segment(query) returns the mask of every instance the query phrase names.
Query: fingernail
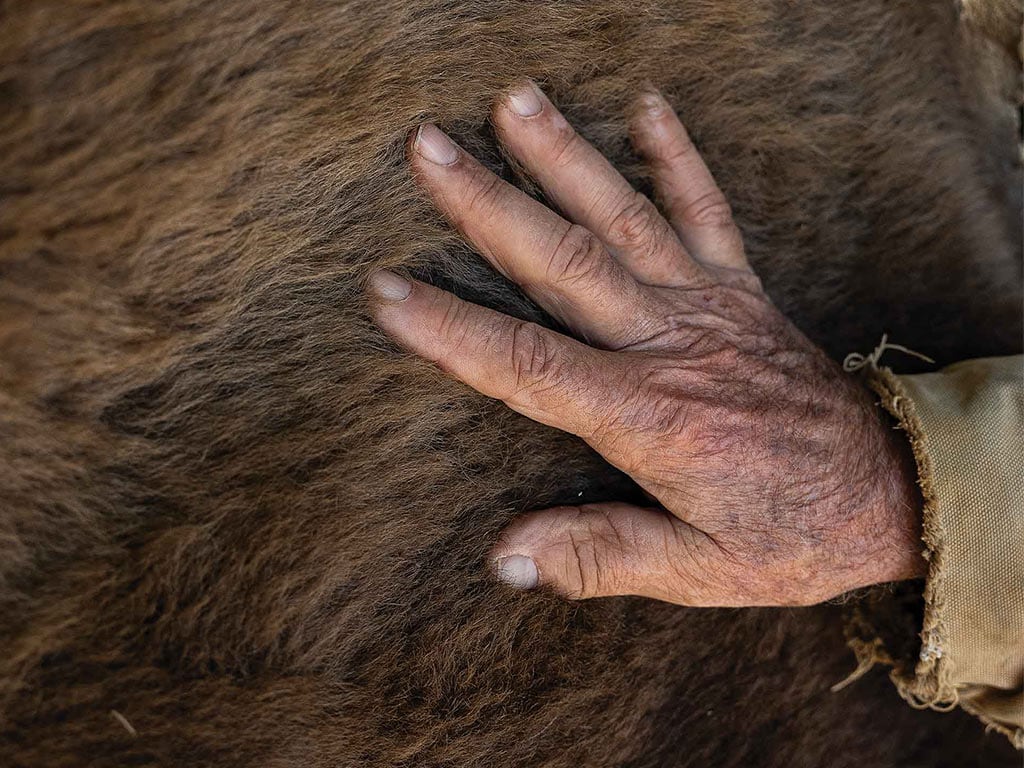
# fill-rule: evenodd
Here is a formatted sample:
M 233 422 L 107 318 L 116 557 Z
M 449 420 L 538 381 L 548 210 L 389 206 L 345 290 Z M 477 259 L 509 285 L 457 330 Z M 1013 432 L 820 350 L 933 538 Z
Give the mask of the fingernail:
M 419 127 L 414 143 L 414 147 L 418 154 L 430 162 L 439 165 L 451 165 L 459 158 L 459 152 L 458 148 L 447 135 L 434 125 L 426 122 Z
M 640 104 L 650 117 L 659 117 L 667 108 L 667 103 L 661 95 L 653 91 L 649 91 L 640 97 Z
M 531 117 L 540 113 L 543 107 L 539 91 L 533 83 L 528 83 L 512 91 L 508 96 L 508 103 L 511 109 L 518 115 L 522 117 Z
M 386 270 L 381 270 L 372 274 L 368 281 L 369 290 L 384 302 L 399 302 L 405 300 L 410 295 L 413 286 L 409 281 L 394 273 Z
M 531 589 L 537 586 L 539 580 L 537 567 L 531 558 L 521 555 L 512 555 L 495 560 L 495 570 L 498 580 L 512 587 L 519 589 Z

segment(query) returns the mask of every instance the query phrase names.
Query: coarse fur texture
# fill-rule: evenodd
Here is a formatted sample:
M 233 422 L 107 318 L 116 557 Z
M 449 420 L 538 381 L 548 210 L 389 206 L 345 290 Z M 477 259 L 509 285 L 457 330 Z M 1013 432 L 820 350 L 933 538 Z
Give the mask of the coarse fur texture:
M 753 264 L 781 309 L 834 356 L 871 349 L 881 334 L 940 361 L 1020 351 L 1019 154 L 999 88 L 984 88 L 952 2 L 829 2 L 405 0 L 243 2 L 14 0 L 0 4 L 0 764 L 7 766 L 239 765 L 284 766 L 946 766 L 1015 764 L 1011 748 L 965 715 L 913 711 L 878 671 L 835 694 L 828 689 L 852 669 L 836 605 L 797 610 L 695 610 L 624 598 L 572 604 L 546 594 L 515 594 L 489 579 L 484 557 L 501 527 L 522 511 L 581 499 L 636 498 L 636 490 L 576 440 L 522 419 L 395 349 L 371 323 L 360 287 L 374 266 L 410 270 L 465 297 L 543 322 L 538 310 L 468 250 L 413 186 L 403 154 L 405 136 L 420 120 L 435 120 L 489 166 L 532 189 L 498 148 L 487 122 L 489 101 L 521 77 L 536 78 L 575 125 L 641 187 L 644 175 L 626 140 L 624 114 L 642 83 L 657 84 L 678 109 L 734 207 Z

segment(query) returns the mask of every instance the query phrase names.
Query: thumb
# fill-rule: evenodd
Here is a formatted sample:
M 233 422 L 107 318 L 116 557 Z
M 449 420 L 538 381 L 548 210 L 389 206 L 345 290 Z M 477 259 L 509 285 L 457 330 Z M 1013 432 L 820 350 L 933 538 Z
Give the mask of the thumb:
M 549 587 L 566 596 L 579 599 L 619 595 L 639 595 L 690 605 L 706 588 L 690 574 L 700 573 L 697 563 L 706 547 L 705 535 L 663 510 L 642 508 L 620 503 L 603 503 L 590 505 L 554 508 L 528 514 L 516 520 L 503 532 L 491 555 L 496 577 L 501 581 L 516 588 Z

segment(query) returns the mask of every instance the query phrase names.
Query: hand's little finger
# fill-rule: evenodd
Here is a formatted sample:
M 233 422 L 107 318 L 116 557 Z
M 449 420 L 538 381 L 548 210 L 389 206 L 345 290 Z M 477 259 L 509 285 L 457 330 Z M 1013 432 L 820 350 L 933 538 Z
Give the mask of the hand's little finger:
M 643 97 L 632 127 L 634 144 L 651 165 L 656 190 L 667 212 L 670 222 L 688 251 L 702 264 L 729 268 L 749 270 L 740 233 L 733 220 L 730 206 L 677 116 L 660 94 L 650 93 Z

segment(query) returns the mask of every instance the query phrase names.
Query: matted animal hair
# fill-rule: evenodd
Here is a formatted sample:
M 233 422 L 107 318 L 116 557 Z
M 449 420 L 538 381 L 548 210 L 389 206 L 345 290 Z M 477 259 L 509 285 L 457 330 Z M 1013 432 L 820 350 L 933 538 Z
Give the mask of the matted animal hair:
M 567 501 L 637 498 L 637 490 L 577 440 L 521 418 L 394 348 L 370 321 L 361 287 L 372 268 L 407 270 L 479 303 L 550 324 L 522 294 L 473 255 L 412 184 L 402 143 L 419 121 L 434 120 L 503 177 L 536 192 L 498 145 L 487 119 L 492 99 L 522 77 L 536 78 L 577 128 L 642 189 L 650 189 L 624 129 L 629 103 L 645 83 L 660 87 L 679 112 L 733 205 L 751 260 L 780 308 L 834 356 L 871 349 L 882 333 L 941 362 L 1021 350 L 1020 168 L 1012 105 L 1016 50 L 960 22 L 952 1 L 711 0 L 370 0 L 14 2 L 0 3 L 0 764 L 7 766 L 753 766 L 1012 765 L 1012 749 L 965 715 L 918 712 L 903 704 L 880 670 L 835 694 L 828 690 L 853 669 L 837 606 L 792 610 L 695 610 L 629 598 L 570 603 L 545 593 L 517 594 L 490 580 L 484 556 L 501 528 L 520 512 Z

